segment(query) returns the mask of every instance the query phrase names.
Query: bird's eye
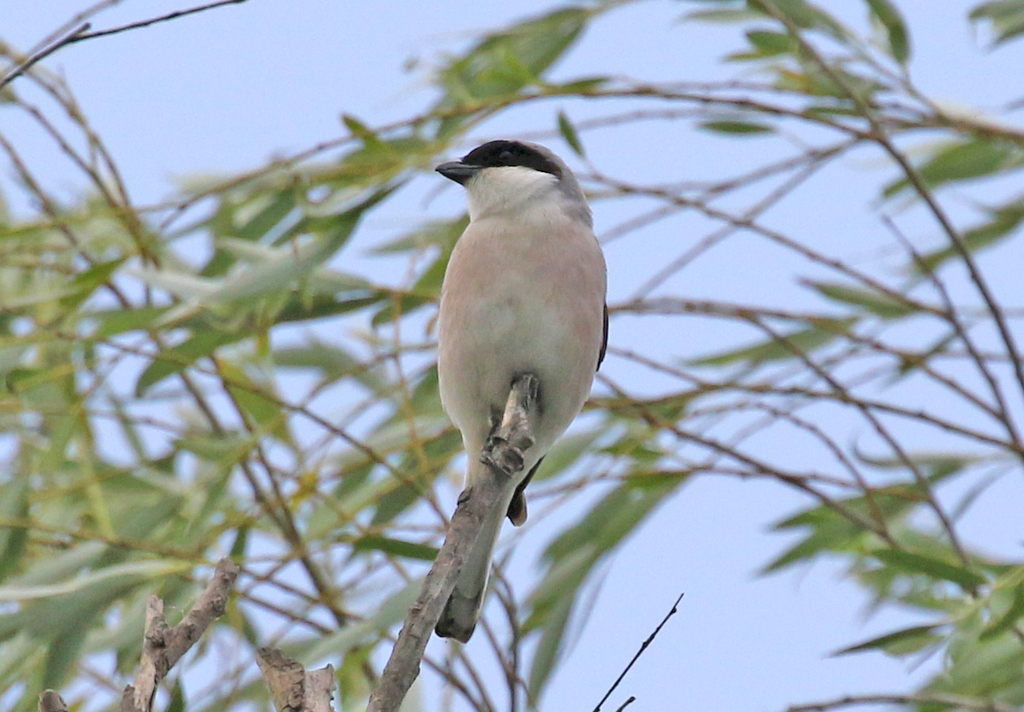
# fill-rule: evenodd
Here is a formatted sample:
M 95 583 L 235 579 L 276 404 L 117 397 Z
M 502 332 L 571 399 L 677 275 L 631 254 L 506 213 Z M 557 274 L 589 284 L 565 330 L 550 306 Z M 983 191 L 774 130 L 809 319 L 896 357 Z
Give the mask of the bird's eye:
M 511 164 L 513 160 L 513 155 L 511 151 L 507 150 L 503 150 L 499 155 L 499 162 L 502 164 Z

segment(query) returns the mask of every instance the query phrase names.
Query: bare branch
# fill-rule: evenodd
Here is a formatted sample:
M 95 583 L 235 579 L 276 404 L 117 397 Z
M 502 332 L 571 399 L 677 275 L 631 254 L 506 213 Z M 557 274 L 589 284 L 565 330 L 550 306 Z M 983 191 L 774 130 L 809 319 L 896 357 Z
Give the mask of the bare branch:
M 0 81 L 0 90 L 40 61 L 73 41 L 91 28 L 90 23 L 83 23 L 72 30 L 67 34 L 27 57 L 5 76 Z
M 915 264 L 922 272 L 940 295 L 947 314 L 947 320 L 956 332 L 982 375 L 988 384 L 990 390 L 998 405 L 998 416 L 1005 426 L 1009 436 L 1013 441 L 1019 453 L 1022 449 L 1021 440 L 997 381 L 987 366 L 986 361 L 970 338 L 959 314 L 945 285 L 935 272 L 903 234 L 893 219 L 885 214 L 881 215 L 883 222 L 897 238 L 912 257 Z
M 38 707 L 38 712 L 68 712 L 67 704 L 59 694 L 53 690 L 46 690 L 39 696 Z
M 121 701 L 121 712 L 150 712 L 157 686 L 175 664 L 199 639 L 213 621 L 225 612 L 229 595 L 240 568 L 230 560 L 224 557 L 217 565 L 213 577 L 195 604 L 178 625 L 169 627 L 164 617 L 163 600 L 153 595 L 147 607 L 143 652 L 139 671 L 132 685 L 126 686 Z
M 654 630 L 642 644 L 640 648 L 627 665 L 594 709 L 593 712 L 599 712 L 604 703 L 618 686 L 632 667 L 653 641 L 670 618 L 677 612 L 677 608 L 685 593 L 681 593 L 674 603 L 671 609 L 664 617 Z M 617 712 L 620 712 L 636 698 L 631 696 L 623 705 L 618 708 Z
M 876 695 L 850 695 L 827 701 L 789 707 L 786 712 L 822 712 L 846 707 L 870 704 L 883 705 L 901 704 L 906 705 L 938 705 L 946 707 L 983 712 L 1020 712 L 1018 707 L 992 700 L 973 698 L 958 695 L 938 694 L 916 695 L 895 695 L 880 694 Z
M 861 116 L 869 122 L 871 129 L 867 137 L 878 144 L 898 165 L 917 194 L 926 205 L 960 257 L 991 315 L 1012 363 L 1014 374 L 1020 389 L 1024 394 L 1024 364 L 1014 338 L 1008 326 L 1001 308 L 963 239 L 925 182 L 920 173 L 896 146 L 874 110 L 862 96 L 849 85 L 804 37 L 799 28 L 778 8 L 773 0 L 764 0 L 766 8 L 772 16 L 784 25 L 787 31 L 812 58 L 824 73 L 851 99 Z
M 331 665 L 312 671 L 307 672 L 301 664 L 287 657 L 278 649 L 264 647 L 257 650 L 257 663 L 271 692 L 275 709 L 279 712 L 334 712 L 331 703 L 335 679 L 334 670 Z
M 46 57 L 65 47 L 82 41 L 116 34 L 183 17 L 230 4 L 240 4 L 248 0 L 219 0 L 214 2 L 184 10 L 172 12 L 162 16 L 96 32 L 89 32 L 91 24 L 87 22 L 76 27 L 67 34 L 57 39 L 31 55 L 21 62 L 16 67 L 0 80 L 0 90 L 4 87 Z
M 501 424 L 488 443 L 488 449 L 480 459 L 489 465 L 487 474 L 461 497 L 448 529 L 445 541 L 424 581 L 423 589 L 411 608 L 377 686 L 371 695 L 367 712 L 395 712 L 417 676 L 426 646 L 431 634 L 454 587 L 457 576 L 488 514 L 501 505 L 512 475 L 522 470 L 524 464 L 522 452 L 534 443 L 529 428 L 529 414 L 536 408 L 537 378 L 531 374 L 525 374 L 513 382 Z
M 179 11 L 172 12 L 165 15 L 117 27 L 79 35 L 64 43 L 65 45 L 72 44 L 86 40 L 117 34 L 198 13 L 219 7 L 234 4 L 240 4 L 248 0 L 220 0 L 203 5 Z

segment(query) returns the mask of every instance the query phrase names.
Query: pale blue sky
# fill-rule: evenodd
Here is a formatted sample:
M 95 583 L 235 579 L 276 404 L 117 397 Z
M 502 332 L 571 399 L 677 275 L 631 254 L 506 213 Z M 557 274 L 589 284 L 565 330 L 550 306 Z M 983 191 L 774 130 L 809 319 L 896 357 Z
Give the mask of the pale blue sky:
M 98 132 L 113 150 L 136 202 L 147 205 L 170 195 L 177 179 L 200 173 L 235 171 L 345 133 L 338 116 L 350 112 L 372 127 L 405 117 L 427 105 L 431 97 L 423 76 L 442 51 L 463 48 L 476 32 L 552 6 L 536 0 L 514 3 L 472 1 L 342 3 L 325 0 L 253 0 L 197 16 L 67 48 L 45 61 L 45 67 L 64 73 Z M 876 653 L 829 659 L 827 652 L 896 627 L 905 618 L 888 611 L 864 620 L 864 597 L 827 564 L 761 579 L 753 573 L 784 548 L 789 538 L 765 533 L 767 525 L 808 502 L 773 483 L 698 478 L 664 506 L 613 560 L 584 633 L 548 689 L 544 710 L 589 710 L 681 591 L 687 593 L 676 615 L 605 708 L 614 710 L 630 693 L 639 697 L 632 710 L 776 711 L 797 703 L 848 693 L 909 690 L 935 667 L 933 660 L 916 671 Z M 737 29 L 673 22 L 690 6 L 675 2 L 650 2 L 622 10 L 598 24 L 558 69 L 558 74 L 631 73 L 645 78 L 702 80 L 727 76 L 716 58 L 739 46 Z M 1024 95 L 1020 50 L 1014 46 L 988 55 L 969 31 L 964 17 L 972 2 L 899 1 L 914 33 L 914 74 L 920 87 L 937 99 L 989 109 Z M 882 240 L 876 219 L 867 209 L 883 174 L 879 154 L 861 153 L 835 168 L 831 192 L 808 192 L 775 217 L 791 226 L 807 219 L 845 258 L 866 259 Z M 606 171 L 625 177 L 707 178 L 746 147 L 677 135 L 684 128 L 639 126 L 634 133 L 597 133 L 586 137 L 589 157 Z M 746 260 L 715 257 L 671 286 L 689 296 L 717 294 L 724 280 L 736 301 L 800 299 L 791 262 L 751 250 Z M 673 257 L 671 231 L 688 229 L 682 218 L 657 226 L 655 235 L 618 241 L 608 248 L 611 300 L 625 298 L 651 271 L 648 261 Z M 3 39 L 27 49 L 86 3 L 69 0 L 0 0 Z M 368 244 L 425 220 L 461 210 L 462 195 L 448 188 L 433 201 L 410 200 L 371 221 L 360 239 Z M 58 152 L 45 148 L 11 111 L 0 111 L 0 121 L 54 186 L 73 196 L 78 186 Z M 504 115 L 475 134 L 480 138 L 552 128 L 557 107 L 549 106 Z M 188 3 L 127 1 L 98 18 L 98 29 L 169 11 Z M 710 329 L 669 338 L 665 347 L 687 356 L 721 349 L 725 333 Z M 967 529 L 996 547 L 1014 547 L 1021 535 L 981 519 Z M 575 513 L 565 513 L 530 531 L 523 545 L 533 553 Z M 624 321 L 611 340 L 623 346 L 643 334 Z M 863 1 L 843 0 L 834 7 L 845 16 L 863 18 Z M 598 207 L 598 231 L 622 219 L 613 207 Z M 613 374 L 642 389 L 639 375 L 609 361 Z M 434 189 L 439 178 L 424 176 L 420 195 Z M 1007 501 L 1020 497 L 1020 484 L 1003 489 Z M 573 117 L 589 116 L 593 107 L 573 105 Z M 551 146 L 565 156 L 569 148 L 555 138 Z M 524 556 L 516 566 L 529 574 Z

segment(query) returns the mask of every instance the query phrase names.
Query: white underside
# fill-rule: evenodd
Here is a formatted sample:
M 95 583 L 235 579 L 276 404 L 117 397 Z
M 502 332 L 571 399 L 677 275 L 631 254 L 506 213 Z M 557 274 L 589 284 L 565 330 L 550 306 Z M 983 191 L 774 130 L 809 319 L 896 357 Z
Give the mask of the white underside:
M 439 376 L 441 401 L 450 418 L 461 431 L 468 459 L 467 486 L 471 486 L 482 470 L 479 455 L 491 428 L 492 413 L 503 410 L 513 378 L 528 371 L 540 379 L 540 414 L 531 424 L 536 443 L 526 454 L 523 478 L 577 416 L 589 395 L 602 342 L 606 279 L 603 255 L 590 227 L 563 209 L 558 192 L 551 190 L 550 175 L 529 171 L 513 180 L 515 192 L 485 185 L 470 185 L 471 222 L 454 249 L 445 277 L 439 317 Z M 458 580 L 449 613 L 463 617 L 470 629 L 475 621 L 505 509 L 490 518 Z M 520 197 L 533 191 L 533 199 L 524 202 Z M 508 500 L 516 483 L 509 482 Z

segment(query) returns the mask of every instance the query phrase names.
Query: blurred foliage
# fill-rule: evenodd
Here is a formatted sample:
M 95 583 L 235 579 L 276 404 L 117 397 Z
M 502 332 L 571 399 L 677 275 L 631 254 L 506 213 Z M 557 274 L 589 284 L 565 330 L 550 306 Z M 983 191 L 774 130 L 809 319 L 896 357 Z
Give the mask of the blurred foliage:
M 275 644 L 313 664 L 327 657 L 337 665 L 343 709 L 359 708 L 377 675 L 375 650 L 387 646 L 441 540 L 456 481 L 461 443 L 438 402 L 431 322 L 445 265 L 466 218 L 433 221 L 376 247 L 378 260 L 407 261 L 406 278 L 380 283 L 350 246 L 369 214 L 384 214 L 417 174 L 463 148 L 467 131 L 521 104 L 554 103 L 548 135 L 587 157 L 587 131 L 609 123 L 630 127 L 654 110 L 678 132 L 699 128 L 712 140 L 770 142 L 788 155 L 742 165 L 731 179 L 672 187 L 630 184 L 592 169 L 580 175 L 596 199 L 642 199 L 658 204 L 615 235 L 635 235 L 665 215 L 694 210 L 717 226 L 695 249 L 698 254 L 730 234 L 750 235 L 803 258 L 818 271 L 803 281 L 815 306 L 799 311 L 688 298 L 661 287 L 696 256 L 652 265 L 649 286 L 611 310 L 649 320 L 649 341 L 623 345 L 613 329 L 606 375 L 586 419 L 550 453 L 533 489 L 540 501 L 577 499 L 582 510 L 543 551 L 541 579 L 526 591 L 497 582 L 491 643 L 515 699 L 537 706 L 600 564 L 689 478 L 711 475 L 767 478 L 808 495 L 810 505 L 777 525 L 802 537 L 765 568 L 769 572 L 827 557 L 839 561 L 877 603 L 910 609 L 926 622 L 842 647 L 840 655 L 876 649 L 911 661 L 939 652 L 943 669 L 918 692 L 889 700 L 918 710 L 1001 709 L 1024 704 L 1024 565 L 977 550 L 958 530 L 962 516 L 996 479 L 1022 473 L 1019 306 L 991 287 L 976 257 L 1020 237 L 1024 193 L 979 202 L 975 216 L 957 223 L 945 211 L 949 193 L 1022 172 L 1024 130 L 1001 119 L 944 110 L 916 89 L 907 68 L 913 57 L 912 32 L 891 0 L 865 0 L 860 29 L 805 0 L 706 0 L 684 3 L 686 21 L 736 25 L 743 45 L 723 58 L 739 79 L 691 84 L 586 75 L 554 83 L 549 72 L 595 22 L 605 22 L 624 1 L 565 6 L 482 37 L 463 53 L 444 59 L 432 79 L 442 97 L 421 115 L 381 129 L 345 115 L 346 137 L 246 174 L 194 183 L 168 205 L 133 206 L 112 157 L 63 82 L 37 66 L 8 88 L 0 112 L 29 115 L 81 170 L 81 199 L 61 201 L 0 127 L 0 149 L 35 213 L 17 217 L 0 209 L 0 457 L 0 698 L 7 709 L 30 710 L 43 687 L 74 689 L 73 704 L 123 685 L 138 662 L 146 597 L 158 593 L 172 610 L 185 608 L 219 556 L 230 554 L 244 567 L 236 600 L 190 665 L 175 672 L 175 708 L 224 709 L 267 697 L 252 675 L 254 647 Z M 774 230 L 760 216 L 823 166 L 868 145 L 891 159 L 877 194 L 897 269 L 866 270 L 804 236 Z M 757 337 L 701 357 L 657 356 L 658 330 L 694 317 L 738 324 Z M 476 710 L 494 709 L 470 660 L 432 653 L 427 664 Z M 996 47 L 1024 34 L 1024 0 L 978 4 L 968 19 L 988 25 Z M 925 214 L 934 240 L 916 248 L 892 220 L 903 205 Z M 631 394 L 616 378 L 627 368 L 650 369 L 669 382 L 657 396 Z M 811 461 L 797 447 L 765 453 L 754 437 L 782 430 L 825 453 Z M 193 684 L 189 672 L 229 650 L 222 678 Z M 605 118 L 572 119 L 575 98 L 607 111 Z M 906 437 L 926 430 L 933 446 L 922 452 Z M 48 99 L 41 109 L 21 96 L 21 85 Z M 949 274 L 968 274 L 971 283 L 952 289 Z M 772 187 L 744 205 L 749 188 Z M 849 435 L 870 430 L 870 448 Z M 66 131 L 50 117 L 71 116 Z M 8 67 L 21 58 L 5 46 Z

